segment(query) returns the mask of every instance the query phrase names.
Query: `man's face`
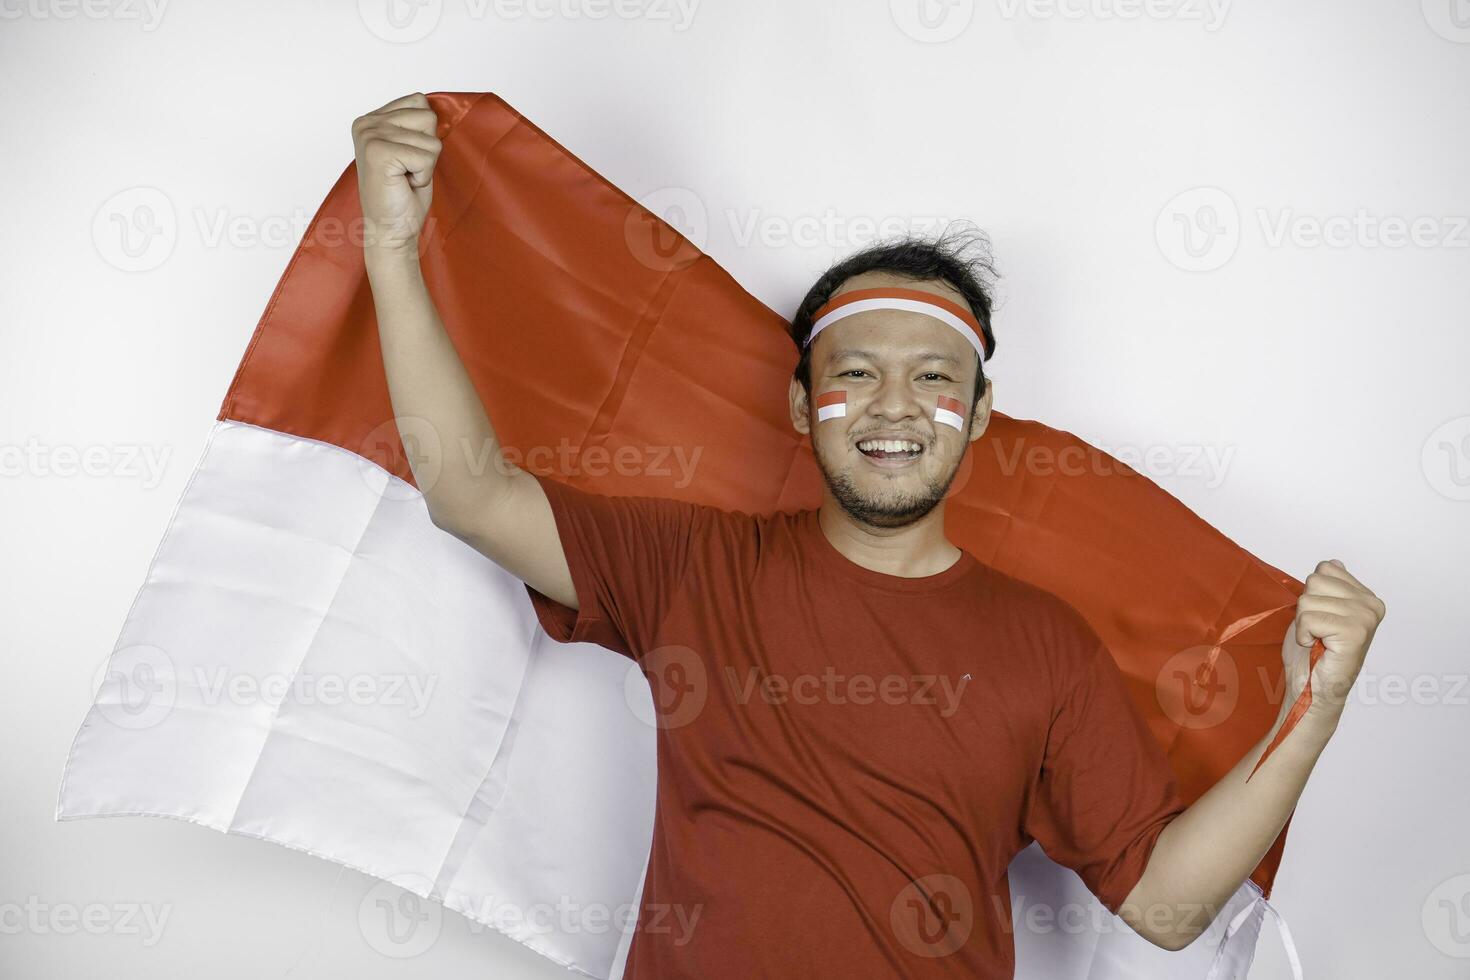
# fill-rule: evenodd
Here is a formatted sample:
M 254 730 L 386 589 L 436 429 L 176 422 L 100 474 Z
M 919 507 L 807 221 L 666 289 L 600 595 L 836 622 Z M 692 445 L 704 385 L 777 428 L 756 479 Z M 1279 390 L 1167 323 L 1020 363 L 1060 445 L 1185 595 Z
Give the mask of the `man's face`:
M 990 390 L 975 404 L 972 400 L 977 374 L 977 355 L 966 339 L 946 324 L 920 313 L 894 310 L 872 310 L 846 317 L 819 333 L 811 348 L 811 397 L 793 379 L 791 394 L 792 421 L 798 431 L 811 434 L 815 457 L 834 498 L 850 516 L 871 526 L 892 527 L 913 523 L 943 501 L 970 441 L 980 438 L 989 419 Z M 895 285 L 932 292 L 964 305 L 963 297 L 946 284 L 905 280 L 876 272 L 850 278 L 834 295 L 861 288 Z M 966 432 L 934 419 L 936 403 L 945 394 L 965 405 Z M 846 415 L 819 422 L 815 406 L 818 396 L 836 389 L 846 393 Z

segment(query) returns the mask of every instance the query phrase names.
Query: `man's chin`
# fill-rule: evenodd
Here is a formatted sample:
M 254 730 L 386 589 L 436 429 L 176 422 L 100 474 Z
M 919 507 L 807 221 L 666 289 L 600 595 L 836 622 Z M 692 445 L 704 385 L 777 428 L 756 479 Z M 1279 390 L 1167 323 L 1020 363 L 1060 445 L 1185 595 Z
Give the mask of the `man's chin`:
M 944 500 L 950 480 L 935 482 L 926 479 L 914 468 L 896 469 L 890 472 L 869 472 L 855 473 L 851 470 L 837 474 L 829 472 L 818 457 L 818 464 L 829 490 L 843 510 L 856 520 L 874 527 L 892 528 L 914 523 L 928 514 Z
M 829 488 L 840 506 L 855 519 L 870 526 L 890 528 L 903 526 L 916 522 L 932 511 L 943 500 L 943 493 L 903 494 L 865 492 L 844 481 L 829 482 Z

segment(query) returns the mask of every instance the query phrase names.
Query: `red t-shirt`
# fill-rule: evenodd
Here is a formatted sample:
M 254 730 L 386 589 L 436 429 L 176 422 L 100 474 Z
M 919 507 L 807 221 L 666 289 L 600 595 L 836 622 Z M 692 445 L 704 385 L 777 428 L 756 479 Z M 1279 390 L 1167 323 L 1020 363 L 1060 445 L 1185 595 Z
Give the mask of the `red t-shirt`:
M 1015 970 L 1007 866 L 1033 839 L 1056 861 L 1075 870 L 1103 905 L 1114 913 L 1141 875 L 1159 833 L 1184 807 L 1165 756 L 1134 708 L 1113 657 L 1077 610 L 1055 595 L 994 570 L 967 552 L 942 573 L 910 578 L 868 570 L 837 552 L 819 528 L 816 510 L 755 515 L 656 497 L 597 495 L 542 477 L 581 607 L 573 611 L 528 587 L 540 623 L 556 641 L 591 641 L 634 658 L 650 678 L 656 710 L 658 790 L 652 848 L 625 978 L 747 980 L 754 977 L 957 977 L 1010 980 Z

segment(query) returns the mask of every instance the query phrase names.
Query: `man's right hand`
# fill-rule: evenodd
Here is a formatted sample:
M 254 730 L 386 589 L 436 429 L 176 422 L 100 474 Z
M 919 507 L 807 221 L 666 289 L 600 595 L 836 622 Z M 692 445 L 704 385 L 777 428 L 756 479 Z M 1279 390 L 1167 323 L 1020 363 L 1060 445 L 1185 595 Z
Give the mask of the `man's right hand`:
M 417 253 L 418 237 L 423 228 L 432 196 L 432 173 L 443 145 L 436 135 L 438 120 L 425 95 L 417 92 L 402 97 L 353 120 L 352 128 L 360 198 L 364 222 L 364 248 L 370 251 Z

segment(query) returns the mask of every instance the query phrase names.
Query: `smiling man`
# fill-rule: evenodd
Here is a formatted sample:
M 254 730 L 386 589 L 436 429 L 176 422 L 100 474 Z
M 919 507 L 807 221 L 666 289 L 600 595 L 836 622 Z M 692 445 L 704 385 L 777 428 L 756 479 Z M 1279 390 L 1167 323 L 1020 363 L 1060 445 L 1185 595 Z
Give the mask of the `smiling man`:
M 1274 729 L 1217 785 L 1186 809 L 1165 756 L 1136 712 L 1111 654 L 1082 616 L 1063 599 L 999 572 L 945 538 L 945 500 L 970 444 L 984 437 L 995 391 L 983 368 L 994 349 L 988 263 L 965 239 L 882 243 L 849 257 L 814 283 L 790 324 L 799 357 L 789 388 L 790 423 L 809 438 L 826 485 L 819 508 L 757 515 L 649 496 L 600 496 L 510 465 L 472 469 L 481 451 L 411 458 L 432 519 L 524 581 L 541 624 L 556 641 L 592 641 L 637 661 L 652 682 L 658 733 L 658 793 L 651 853 L 625 977 L 706 979 L 795 976 L 1010 978 L 1015 970 L 1007 866 L 1032 841 L 1079 875 L 1100 901 L 1156 946 L 1181 949 L 1205 928 L 1274 842 L 1336 722 L 1342 700 L 1322 696 L 1251 783 L 1244 780 Z M 368 266 L 394 413 L 431 422 L 443 447 L 468 445 L 500 458 L 494 430 L 434 307 L 418 266 L 418 242 L 432 191 L 436 118 L 421 95 L 407 96 L 353 122 Z M 1309 580 L 1284 647 L 1289 685 L 1281 717 L 1307 679 L 1300 668 L 1313 635 L 1327 638 L 1327 677 L 1351 685 L 1383 605 L 1338 565 L 1323 563 Z

